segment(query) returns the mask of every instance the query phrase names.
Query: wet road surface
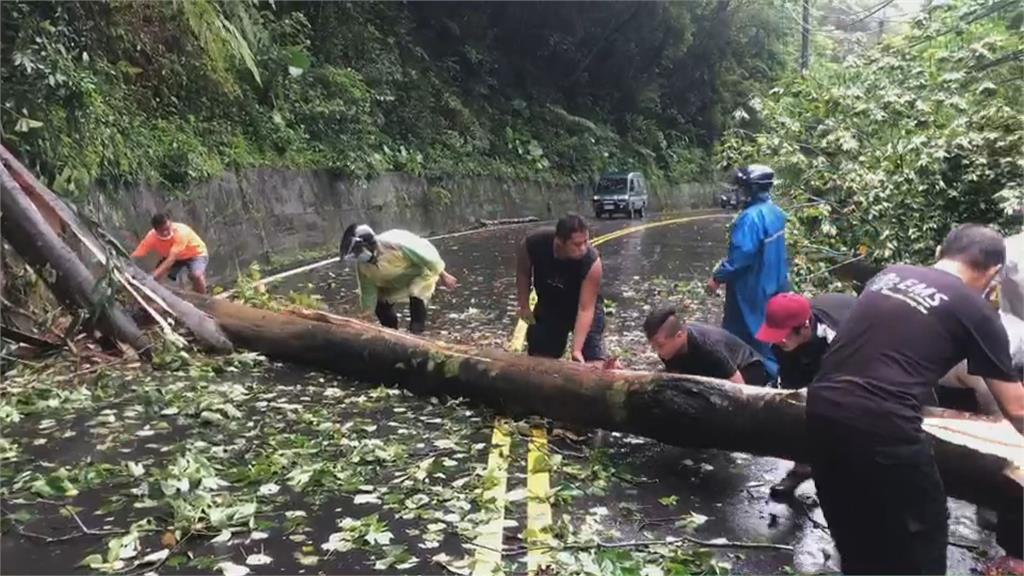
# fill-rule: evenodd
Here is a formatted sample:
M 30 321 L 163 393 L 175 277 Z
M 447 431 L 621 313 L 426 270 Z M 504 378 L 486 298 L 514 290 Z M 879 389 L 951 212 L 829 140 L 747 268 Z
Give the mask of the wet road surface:
M 769 500 L 768 488 L 783 477 L 792 464 L 773 458 L 759 458 L 737 453 L 687 450 L 617 433 L 606 436 L 606 447 L 614 461 L 648 480 L 639 485 L 620 485 L 603 498 L 590 500 L 594 506 L 607 508 L 609 513 L 602 521 L 628 539 L 672 536 L 673 523 L 643 524 L 643 518 L 672 516 L 691 512 L 709 517 L 694 533 L 701 538 L 793 544 L 795 552 L 751 550 L 720 554 L 739 573 L 777 573 L 789 569 L 806 573 L 838 571 L 838 560 L 814 497 L 813 482 L 806 482 L 798 491 L 792 505 Z M 631 368 L 658 369 L 661 364 L 647 345 L 640 326 L 653 305 L 674 304 L 688 319 L 718 325 L 724 299 L 705 295 L 702 288 L 715 263 L 725 255 L 731 213 L 720 217 L 642 230 L 599 245 L 604 269 L 603 293 L 608 314 L 605 341 L 609 352 Z M 516 317 L 515 284 L 515 246 L 529 231 L 541 225 L 534 224 L 490 230 L 437 243 L 449 270 L 463 285 L 452 293 L 440 291 L 432 304 L 428 335 L 439 339 L 491 347 L 507 346 Z M 993 536 L 976 528 L 973 505 L 951 499 L 951 541 L 977 547 L 951 546 L 948 553 L 950 573 L 977 571 L 986 550 L 995 550 Z M 303 280 L 320 288 L 316 291 L 331 300 L 324 288 L 328 286 L 339 294 L 356 289 L 351 269 L 338 265 Z M 640 223 L 629 219 L 591 221 L 593 239 Z M 334 298 L 333 306 L 347 314 L 358 313 L 354 296 Z M 659 503 L 657 499 L 679 497 L 672 507 Z M 656 221 L 670 216 L 656 215 L 646 221 Z
M 77 521 L 60 503 L 69 503 L 86 527 L 120 529 L 140 521 L 137 551 L 122 552 L 122 571 L 153 551 L 171 550 L 159 573 L 226 573 L 238 566 L 254 573 L 443 573 L 466 570 L 477 551 L 471 542 L 495 510 L 482 495 L 491 481 L 487 467 L 493 415 L 462 403 L 444 403 L 289 366 L 247 367 L 213 374 L 196 365 L 125 381 L 112 374 L 87 394 L 15 390 L 18 418 L 1 420 L 6 442 L 1 453 L 5 525 L 0 550 L 0 572 L 49 574 L 103 570 L 75 565 L 95 552 L 110 570 L 109 535 L 86 535 L 58 542 L 42 541 L 74 533 Z M 838 563 L 808 481 L 791 505 L 769 501 L 768 488 L 788 471 L 789 462 L 734 453 L 681 449 L 622 434 L 562 430 L 557 423 L 542 423 L 551 439 L 551 505 L 557 537 L 568 542 L 617 542 L 680 537 L 793 545 L 795 551 L 715 548 L 712 563 L 694 555 L 692 571 L 730 569 L 738 573 L 835 572 Z M 722 301 L 702 294 L 702 283 L 724 251 L 728 216 L 639 231 L 601 244 L 607 316 L 606 347 L 631 368 L 657 368 L 658 360 L 648 349 L 639 325 L 651 306 L 671 301 L 690 319 L 718 323 Z M 439 291 L 431 305 L 427 337 L 488 347 L 505 347 L 515 324 L 514 247 L 535 224 L 488 230 L 435 242 L 462 287 L 451 293 Z M 504 547 L 522 546 L 526 528 L 527 424 L 518 423 L 507 464 L 509 502 L 505 508 Z M 951 574 L 976 571 L 985 554 L 995 552 L 992 535 L 976 528 L 973 505 L 951 500 L 951 539 L 962 545 L 949 547 Z M 272 286 L 272 291 L 313 290 L 337 313 L 356 314 L 355 280 L 350 267 L 332 265 Z M 578 565 L 627 566 L 631 555 L 650 565 L 670 553 L 625 547 L 617 557 L 582 551 L 550 573 L 574 574 Z M 594 238 L 639 223 L 621 219 L 594 222 Z M 504 556 L 506 573 L 526 572 L 526 557 L 516 549 Z M 149 527 L 183 525 L 168 545 L 166 532 Z M 152 563 L 131 568 L 141 575 Z

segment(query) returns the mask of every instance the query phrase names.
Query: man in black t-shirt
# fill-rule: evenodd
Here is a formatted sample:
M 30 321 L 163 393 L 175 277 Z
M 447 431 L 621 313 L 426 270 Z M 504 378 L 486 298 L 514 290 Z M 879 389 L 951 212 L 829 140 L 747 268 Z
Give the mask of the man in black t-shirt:
M 981 298 L 1005 261 L 1004 241 L 995 231 L 979 225 L 961 225 L 945 238 L 938 262 L 931 268 L 902 265 L 888 267 L 870 282 L 825 355 L 820 372 L 808 390 L 807 411 L 808 450 L 821 505 L 840 553 L 844 572 L 876 574 L 916 573 L 943 574 L 946 568 L 947 518 L 945 493 L 929 443 L 922 428 L 921 406 L 938 380 L 964 358 L 971 373 L 985 378 L 1004 415 L 1020 431 L 1024 430 L 1024 391 L 1012 368 L 1007 336 L 994 309 Z
M 587 362 L 604 360 L 603 342 L 604 314 L 600 288 L 602 273 L 601 260 L 596 250 L 590 245 L 588 224 L 577 214 L 568 214 L 557 222 L 555 229 L 543 229 L 532 233 L 520 244 L 517 254 L 517 294 L 519 317 L 528 324 L 526 337 L 529 356 L 560 358 L 564 353 L 569 333 L 574 333 L 571 354 L 572 361 Z M 532 311 L 529 303 L 531 284 L 538 298 Z
M 737 337 L 721 328 L 693 323 L 686 324 L 679 319 L 675 308 L 668 307 L 652 312 L 644 322 L 644 331 L 650 344 L 665 366 L 666 371 L 681 374 L 687 374 L 717 378 L 737 383 L 762 386 L 768 383 L 769 377 L 764 361 L 753 349 Z
M 856 296 L 844 294 L 823 294 L 810 299 L 796 293 L 786 292 L 772 297 L 767 303 L 765 320 L 756 336 L 759 340 L 772 346 L 773 354 L 779 364 L 781 387 L 787 389 L 807 388 L 819 371 L 822 358 L 828 350 L 839 328 L 856 302 Z M 805 481 L 811 478 L 811 466 L 797 462 L 786 476 L 770 488 L 771 498 L 780 500 L 789 497 Z

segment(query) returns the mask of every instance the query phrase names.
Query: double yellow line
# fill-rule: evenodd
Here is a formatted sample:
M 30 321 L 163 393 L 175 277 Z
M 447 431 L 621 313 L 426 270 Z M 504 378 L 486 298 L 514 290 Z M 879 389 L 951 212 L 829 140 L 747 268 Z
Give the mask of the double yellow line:
M 494 517 L 480 529 L 475 545 L 476 549 L 473 576 L 491 576 L 503 573 L 501 562 L 502 537 L 504 528 L 508 464 L 513 429 L 510 421 L 502 416 L 495 419 L 486 476 L 488 484 L 484 494 L 484 501 L 495 508 Z M 550 503 L 549 453 L 545 427 L 535 425 L 530 428 L 527 463 L 527 526 L 526 533 L 528 573 L 532 575 L 550 563 L 552 513 Z M 648 229 L 706 219 L 728 217 L 726 214 L 711 214 L 668 219 L 620 229 L 592 239 L 591 244 L 596 247 L 606 242 L 634 233 Z M 528 324 L 520 319 L 517 323 L 508 346 L 508 351 L 519 352 L 523 351 Z M 531 291 L 530 300 L 531 309 L 536 305 L 536 293 Z

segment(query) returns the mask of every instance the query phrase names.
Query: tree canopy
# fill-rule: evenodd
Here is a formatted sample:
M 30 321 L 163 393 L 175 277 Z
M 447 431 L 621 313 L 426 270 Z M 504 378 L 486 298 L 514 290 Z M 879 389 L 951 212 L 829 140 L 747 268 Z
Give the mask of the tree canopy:
M 288 3 L 189 1 L 144 3 L 115 1 L 99 2 L 3 2 L 2 22 L 3 136 L 63 192 L 81 192 L 94 182 L 154 181 L 179 189 L 228 169 L 262 165 L 331 168 L 357 177 L 394 169 L 417 174 L 476 174 L 585 180 L 604 170 L 639 167 L 655 178 L 694 179 L 709 171 L 709 150 L 722 133 L 729 113 L 791 67 L 797 25 L 784 1 L 703 0 L 687 2 L 534 2 Z
M 793 75 L 763 95 L 755 96 L 734 112 L 736 123 L 721 144 L 719 157 L 724 166 L 756 159 L 773 166 L 782 180 L 778 191 L 788 205 L 796 227 L 792 236 L 798 244 L 798 261 L 803 275 L 825 266 L 814 255 L 861 255 L 878 262 L 904 261 L 923 262 L 933 257 L 934 249 L 955 223 L 972 222 L 1006 225 L 1024 203 L 1024 116 L 1020 115 L 1024 84 L 1021 4 L 1012 1 L 966 0 L 935 7 L 919 16 L 907 32 L 887 39 L 872 49 L 838 64 L 822 62 L 805 76 Z

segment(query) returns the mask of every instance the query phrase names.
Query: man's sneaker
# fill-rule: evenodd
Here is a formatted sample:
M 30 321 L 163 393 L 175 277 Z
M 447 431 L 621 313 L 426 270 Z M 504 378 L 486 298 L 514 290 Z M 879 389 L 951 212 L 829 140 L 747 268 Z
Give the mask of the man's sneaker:
M 796 489 L 805 481 L 811 478 L 811 471 L 810 467 L 806 465 L 796 464 L 787 474 L 782 480 L 772 486 L 770 490 L 770 496 L 773 500 L 780 501 L 784 501 L 791 498 Z

